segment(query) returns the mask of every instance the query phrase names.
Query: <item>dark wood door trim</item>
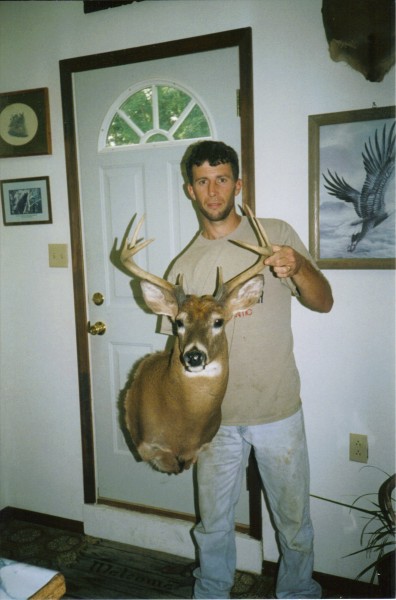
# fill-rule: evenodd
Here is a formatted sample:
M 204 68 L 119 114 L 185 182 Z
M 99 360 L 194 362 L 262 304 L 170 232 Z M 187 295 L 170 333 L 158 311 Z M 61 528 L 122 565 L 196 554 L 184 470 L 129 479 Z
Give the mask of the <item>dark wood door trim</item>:
M 239 55 L 240 97 L 239 103 L 241 136 L 241 163 L 243 178 L 243 198 L 254 211 L 255 205 L 253 81 L 252 58 L 252 28 L 243 28 L 217 33 L 127 49 L 66 59 L 59 61 L 63 116 L 67 179 L 71 235 L 71 246 L 76 326 L 82 441 L 84 492 L 84 502 L 89 503 L 96 502 L 96 490 L 91 386 L 87 329 L 87 314 L 83 246 L 79 188 L 79 173 L 78 168 L 73 89 L 73 74 L 80 72 L 111 67 L 232 47 L 237 47 Z M 249 479 L 251 506 L 255 506 L 256 517 L 260 494 L 260 484 L 252 475 Z M 261 537 L 261 518 L 255 518 L 251 524 L 251 534 L 259 540 Z

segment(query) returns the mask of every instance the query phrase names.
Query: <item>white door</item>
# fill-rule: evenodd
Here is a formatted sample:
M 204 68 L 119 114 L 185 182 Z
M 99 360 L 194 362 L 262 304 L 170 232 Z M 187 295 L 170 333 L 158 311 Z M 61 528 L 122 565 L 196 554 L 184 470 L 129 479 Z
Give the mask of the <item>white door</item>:
M 239 81 L 238 49 L 232 48 L 80 73 L 74 76 L 74 81 L 83 219 L 89 319 L 91 323 L 104 322 L 107 328 L 104 335 L 90 336 L 90 346 L 95 438 L 95 451 L 98 498 L 115 500 L 181 513 L 194 514 L 196 510 L 192 470 L 173 477 L 153 471 L 147 464 L 136 461 L 126 444 L 120 423 L 120 392 L 125 386 L 133 364 L 145 354 L 164 348 L 168 338 L 155 332 L 158 319 L 148 311 L 142 300 L 139 286 L 128 277 L 112 264 L 112 250 L 115 238 L 120 242 L 127 226 L 134 214 L 147 215 L 142 236 L 156 239 L 136 260 L 145 269 L 162 276 L 171 260 L 183 249 L 197 231 L 198 222 L 190 201 L 184 193 L 180 162 L 189 142 L 164 142 L 101 150 L 98 146 L 102 124 L 109 109 L 128 88 L 134 89 L 151 81 L 172 82 L 194 95 L 206 110 L 213 127 L 213 138 L 223 140 L 240 152 L 240 124 L 236 112 L 236 92 Z M 237 511 L 237 522 L 248 524 L 248 493 L 243 490 Z M 104 303 L 96 306 L 92 297 L 98 292 L 104 296 Z

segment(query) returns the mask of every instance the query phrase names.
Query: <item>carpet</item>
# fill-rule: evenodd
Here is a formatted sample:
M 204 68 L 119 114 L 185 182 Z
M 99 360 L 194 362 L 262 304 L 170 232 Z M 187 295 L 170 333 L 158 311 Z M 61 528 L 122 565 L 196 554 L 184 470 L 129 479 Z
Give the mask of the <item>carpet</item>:
M 0 556 L 27 563 L 60 571 L 66 579 L 66 599 L 86 599 L 191 598 L 194 578 L 192 574 L 195 564 L 190 560 L 181 557 L 91 537 L 86 535 L 29 523 L 15 519 L 0 524 Z M 272 578 L 241 572 L 237 572 L 231 598 L 261 598 L 272 597 L 273 582 Z
M 11 517 L 0 520 L 0 557 L 6 558 L 59 571 L 64 575 L 66 582 L 66 600 L 132 599 L 191 598 L 194 580 L 192 572 L 196 565 L 190 559 L 97 538 L 73 531 L 30 522 L 25 520 Z M 323 587 L 323 598 L 330 599 L 378 598 L 377 587 L 349 580 L 321 574 L 314 575 Z M 232 599 L 257 599 L 274 598 L 274 577 L 237 571 L 231 595 Z

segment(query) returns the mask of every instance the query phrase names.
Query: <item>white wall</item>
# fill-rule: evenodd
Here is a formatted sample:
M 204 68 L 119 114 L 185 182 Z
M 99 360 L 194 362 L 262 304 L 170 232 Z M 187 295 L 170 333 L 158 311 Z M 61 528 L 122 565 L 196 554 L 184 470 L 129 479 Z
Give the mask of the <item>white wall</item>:
M 0 93 L 39 87 L 49 87 L 53 151 L 53 155 L 0 160 L 0 180 L 48 174 L 51 182 L 53 225 L 0 227 L 1 279 L 0 508 L 11 506 L 79 520 L 83 518 L 83 500 L 80 431 L 71 269 L 48 269 L 47 243 L 70 243 L 58 60 L 73 57 L 249 26 L 253 27 L 257 215 L 288 219 L 308 244 L 308 206 L 307 115 L 394 104 L 394 69 L 381 84 L 370 83 L 343 63 L 336 64 L 329 59 L 321 18 L 321 0 L 171 0 L 163 1 L 151 0 L 84 16 L 82 2 L 0 2 Z M 359 494 L 375 491 L 384 476 L 373 469 L 360 470 L 360 464 L 348 462 L 348 433 L 352 432 L 369 434 L 370 464 L 394 473 L 394 271 L 373 271 L 333 270 L 326 273 L 333 287 L 336 305 L 329 315 L 316 315 L 296 305 L 294 311 L 296 354 L 300 370 L 311 461 L 312 493 L 348 502 Z M 340 557 L 358 548 L 361 518 L 333 505 L 313 499 L 312 509 L 316 535 L 316 566 L 317 570 L 353 578 L 365 558 L 345 559 Z M 272 530 L 265 518 L 265 559 L 274 560 L 277 556 Z

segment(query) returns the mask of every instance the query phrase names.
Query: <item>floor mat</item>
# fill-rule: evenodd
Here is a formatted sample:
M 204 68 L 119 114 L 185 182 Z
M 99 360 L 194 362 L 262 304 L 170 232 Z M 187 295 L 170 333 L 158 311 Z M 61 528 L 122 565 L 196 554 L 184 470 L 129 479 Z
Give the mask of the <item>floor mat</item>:
M 16 520 L 0 524 L 0 556 L 60 571 L 65 576 L 67 591 L 65 598 L 82 599 L 191 598 L 194 579 L 192 573 L 195 565 L 191 560 L 161 552 L 157 552 L 44 526 L 32 524 Z M 271 578 L 241 572 L 237 572 L 231 598 L 259 598 L 272 597 L 273 582 Z

